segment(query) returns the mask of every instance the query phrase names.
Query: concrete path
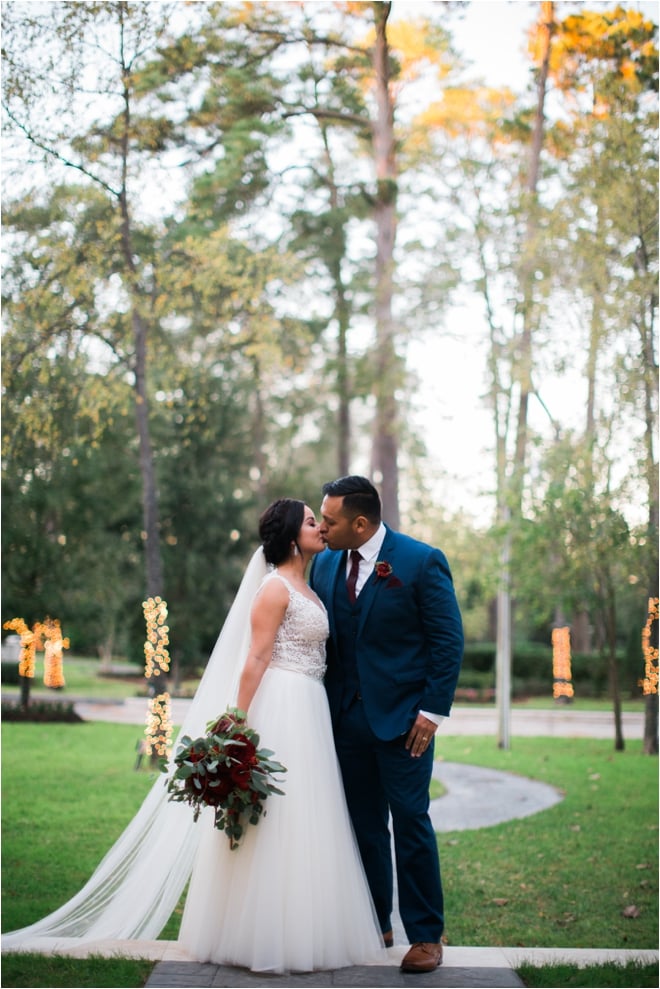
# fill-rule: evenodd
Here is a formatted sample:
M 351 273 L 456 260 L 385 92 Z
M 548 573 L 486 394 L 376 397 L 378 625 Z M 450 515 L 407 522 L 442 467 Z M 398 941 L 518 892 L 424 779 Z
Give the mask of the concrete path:
M 453 989 L 464 987 L 516 989 L 525 985 L 514 970 L 524 963 L 541 964 L 564 962 L 580 968 L 608 961 L 618 964 L 633 960 L 656 965 L 658 961 L 658 952 L 602 952 L 587 950 L 557 950 L 449 947 L 445 949 L 442 966 L 429 974 L 410 974 L 400 972 L 400 962 L 407 949 L 407 945 L 388 949 L 388 964 L 356 967 L 329 971 L 300 974 L 262 975 L 222 965 L 165 961 L 156 965 L 146 985 L 147 989 L 183 989 L 189 987 L 279 987 L 286 989 L 297 987 L 421 987 L 447 987 Z
M 512 707 L 510 722 L 510 735 L 519 737 L 528 736 L 614 738 L 613 713 L 606 711 L 578 711 L 567 705 L 543 710 L 518 707 Z M 494 706 L 463 705 L 454 707 L 450 716 L 439 729 L 440 734 L 459 735 L 481 735 L 496 736 L 498 732 L 497 712 Z M 86 719 L 145 725 L 147 704 L 146 698 L 134 697 L 121 702 L 81 700 L 75 702 L 75 710 Z M 622 728 L 625 739 L 642 739 L 644 729 L 644 713 L 640 712 L 624 712 L 622 716 Z M 180 698 L 173 698 L 171 705 L 171 718 L 175 725 L 181 724 L 191 702 Z
M 658 952 L 637 950 L 519 948 L 496 948 L 449 946 L 445 948 L 442 967 L 429 974 L 403 974 L 399 965 L 408 947 L 401 943 L 384 952 L 384 959 L 376 964 L 309 973 L 259 974 L 244 969 L 192 960 L 176 942 L 160 941 L 113 941 L 79 942 L 74 939 L 45 939 L 35 939 L 26 950 L 52 955 L 63 955 L 74 958 L 94 957 L 120 957 L 152 960 L 155 964 L 146 984 L 147 989 L 188 989 L 210 987 L 294 989 L 301 987 L 448 987 L 455 989 L 466 987 L 516 989 L 524 985 L 514 970 L 524 964 L 538 965 L 564 963 L 580 968 L 603 963 L 624 964 L 629 961 L 650 965 L 658 965 Z

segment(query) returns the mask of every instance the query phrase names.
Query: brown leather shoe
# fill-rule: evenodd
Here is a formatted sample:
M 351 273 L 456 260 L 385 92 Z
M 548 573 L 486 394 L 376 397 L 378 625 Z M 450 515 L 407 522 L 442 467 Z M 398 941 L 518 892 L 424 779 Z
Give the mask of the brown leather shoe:
M 388 931 L 383 933 L 382 936 L 385 948 L 393 947 L 394 942 L 393 935 L 393 930 Z
M 428 972 L 432 971 L 442 964 L 442 945 L 438 943 L 420 943 L 413 944 L 401 962 L 401 970 L 405 972 Z

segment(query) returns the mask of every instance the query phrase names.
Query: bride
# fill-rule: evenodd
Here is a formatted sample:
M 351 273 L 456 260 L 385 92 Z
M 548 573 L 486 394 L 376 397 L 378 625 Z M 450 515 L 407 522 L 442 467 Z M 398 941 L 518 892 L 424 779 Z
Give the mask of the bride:
M 287 770 L 281 785 L 285 795 L 271 795 L 258 825 L 248 827 L 238 849 L 231 850 L 227 836 L 214 827 L 211 807 L 194 823 L 192 811 L 181 803 L 169 802 L 162 777 L 155 783 L 139 811 L 81 891 L 56 912 L 28 927 L 2 936 L 2 950 L 65 950 L 68 939 L 91 941 L 157 938 L 189 882 L 178 943 L 196 960 L 243 966 L 263 973 L 337 968 L 382 960 L 382 941 L 347 811 L 335 751 L 323 679 L 328 622 L 324 607 L 305 582 L 306 565 L 324 546 L 314 514 L 302 501 L 281 498 L 264 511 L 258 527 L 262 545 L 252 558 L 179 735 L 198 735 L 230 705 L 248 712 L 248 722 Z

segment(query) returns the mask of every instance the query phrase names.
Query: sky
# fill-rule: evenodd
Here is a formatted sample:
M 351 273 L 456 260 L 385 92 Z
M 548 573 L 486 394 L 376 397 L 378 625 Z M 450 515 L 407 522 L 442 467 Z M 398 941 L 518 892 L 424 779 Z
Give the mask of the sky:
M 454 307 L 449 312 L 444 329 L 433 341 L 426 337 L 422 343 L 411 348 L 410 360 L 422 382 L 416 399 L 417 422 L 429 451 L 432 490 L 449 511 L 463 510 L 486 524 L 492 520 L 494 504 L 491 494 L 494 484 L 493 426 L 491 413 L 481 399 L 487 387 L 486 369 L 485 326 L 480 306 Z M 472 0 L 461 19 L 452 19 L 451 30 L 454 46 L 470 64 L 474 74 L 493 87 L 507 86 L 517 92 L 524 93 L 529 81 L 529 65 L 524 56 L 526 31 L 535 18 L 538 4 L 524 0 Z M 406 2 L 403 6 L 408 17 L 415 6 L 422 13 L 430 4 Z M 440 7 L 445 0 L 438 0 L 430 6 Z
M 494 504 L 491 493 L 494 483 L 494 432 L 491 413 L 485 406 L 482 397 L 487 388 L 485 330 L 484 317 L 480 306 L 453 307 L 434 342 L 428 338 L 410 350 L 409 360 L 422 379 L 416 398 L 416 422 L 430 453 L 429 473 L 434 493 L 441 504 L 451 511 L 463 510 L 485 525 L 492 521 Z M 536 18 L 539 3 L 523 0 L 472 0 L 461 20 L 452 19 L 451 30 L 454 46 L 472 64 L 473 74 L 493 86 L 507 86 L 519 93 L 525 92 L 529 78 L 529 65 L 525 57 L 526 31 Z M 543 381 L 543 400 L 553 416 L 566 422 L 566 414 L 578 424 L 582 421 L 584 404 L 584 383 L 575 371 L 572 376 Z M 560 17 L 581 6 L 596 9 L 612 8 L 615 3 L 588 3 L 560 2 L 555 6 Z M 621 5 L 639 10 L 658 24 L 660 4 L 653 2 L 632 2 Z M 529 417 L 535 427 L 544 429 L 549 421 L 541 405 L 532 401 Z M 401 5 L 407 15 L 416 6 L 422 14 L 430 4 L 407 1 Z M 432 6 L 441 6 L 444 0 L 434 0 Z

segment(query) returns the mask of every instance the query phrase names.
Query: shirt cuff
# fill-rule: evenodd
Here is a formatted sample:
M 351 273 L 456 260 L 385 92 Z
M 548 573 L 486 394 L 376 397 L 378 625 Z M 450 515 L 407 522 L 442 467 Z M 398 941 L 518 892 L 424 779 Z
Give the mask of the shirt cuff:
M 444 719 L 445 721 L 445 716 L 439 715 L 422 710 L 419 713 L 439 726 Z

